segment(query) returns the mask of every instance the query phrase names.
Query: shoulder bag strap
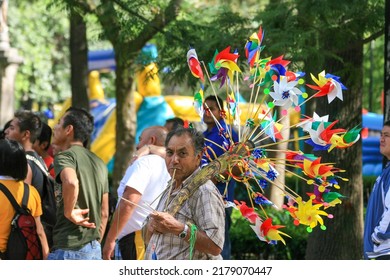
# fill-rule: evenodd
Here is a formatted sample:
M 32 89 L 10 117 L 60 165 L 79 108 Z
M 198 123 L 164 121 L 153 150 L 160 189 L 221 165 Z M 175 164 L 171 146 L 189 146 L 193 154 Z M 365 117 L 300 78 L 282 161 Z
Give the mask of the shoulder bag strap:
M 14 208 L 16 212 L 20 213 L 23 212 L 28 209 L 27 206 L 29 194 L 29 188 L 27 184 L 25 182 L 24 185 L 24 191 L 22 201 L 22 207 L 18 204 L 11 192 L 9 191 L 7 187 L 0 183 L 0 189 L 5 195 L 8 199 Z
M 28 205 L 29 193 L 29 188 L 28 184 L 24 182 L 24 191 L 22 201 L 22 207 L 24 210 L 28 210 L 27 205 Z
M 40 161 L 34 156 L 27 154 L 26 153 L 26 158 L 29 160 L 33 161 L 41 170 L 46 176 L 49 176 L 49 174 L 46 167 L 44 167 Z

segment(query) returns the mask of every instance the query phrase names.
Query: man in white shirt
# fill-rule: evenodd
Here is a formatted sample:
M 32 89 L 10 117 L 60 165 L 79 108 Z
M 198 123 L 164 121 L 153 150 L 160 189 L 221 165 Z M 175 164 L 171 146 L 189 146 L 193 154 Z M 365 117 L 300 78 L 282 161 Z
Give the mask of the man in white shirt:
M 147 145 L 150 154 L 138 158 L 128 167 L 124 176 L 118 188 L 118 204 L 112 219 L 109 232 L 107 234 L 105 244 L 103 250 L 103 259 L 108 260 L 112 258 L 115 248 L 117 238 L 121 254 L 122 259 L 130 260 L 143 259 L 144 249 L 141 234 L 141 229 L 144 221 L 151 211 L 151 207 L 155 208 L 159 200 L 159 196 L 167 186 L 170 176 L 167 170 L 164 158 L 153 153 L 150 149 L 155 149 L 164 146 L 168 130 L 162 126 L 152 126 L 144 130 L 141 135 L 137 147 L 137 151 Z

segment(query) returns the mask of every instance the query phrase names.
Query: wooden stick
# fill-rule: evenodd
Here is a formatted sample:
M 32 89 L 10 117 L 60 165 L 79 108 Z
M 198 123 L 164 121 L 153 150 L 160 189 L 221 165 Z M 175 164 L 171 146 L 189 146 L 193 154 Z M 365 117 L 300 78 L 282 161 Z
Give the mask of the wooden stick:
M 154 209 L 149 205 L 145 203 L 149 208 L 144 207 L 139 204 L 133 202 L 129 200 L 124 198 L 122 196 L 118 198 L 120 198 L 120 199 L 125 201 L 144 210 L 145 211 L 150 214 L 156 212 L 155 209 Z

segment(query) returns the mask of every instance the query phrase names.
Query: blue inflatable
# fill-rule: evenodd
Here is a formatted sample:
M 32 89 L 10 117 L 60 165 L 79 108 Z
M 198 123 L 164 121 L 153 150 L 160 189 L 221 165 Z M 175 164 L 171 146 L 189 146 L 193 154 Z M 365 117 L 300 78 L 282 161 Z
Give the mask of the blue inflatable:
M 369 112 L 362 115 L 363 119 L 363 128 L 368 128 L 369 132 L 369 136 L 362 139 L 362 152 L 363 156 L 362 160 L 363 162 L 363 166 L 362 170 L 363 176 L 379 176 L 382 170 L 383 157 L 379 150 L 380 138 L 380 131 L 382 130 L 383 122 L 383 115 L 382 115 Z

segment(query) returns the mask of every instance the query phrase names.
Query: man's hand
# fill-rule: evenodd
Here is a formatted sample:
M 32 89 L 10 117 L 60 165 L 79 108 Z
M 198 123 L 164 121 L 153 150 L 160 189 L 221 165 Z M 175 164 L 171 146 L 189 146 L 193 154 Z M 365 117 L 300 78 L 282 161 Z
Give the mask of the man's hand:
M 162 234 L 167 233 L 171 233 L 176 235 L 180 234 L 183 230 L 184 225 L 173 217 L 173 216 L 168 213 L 164 212 L 155 212 L 151 214 L 150 213 L 149 226 L 149 230 L 153 232 L 154 233 L 158 233 Z
M 95 223 L 91 223 L 87 221 L 89 221 L 89 217 L 85 217 L 83 216 L 89 213 L 89 209 L 73 209 L 71 213 L 70 217 L 67 217 L 70 221 L 77 225 L 82 226 L 88 228 L 96 228 L 96 227 Z
M 107 242 L 107 239 L 106 241 L 103 248 L 102 252 L 102 256 L 104 260 L 111 260 L 114 255 L 115 245 L 115 240 L 111 242 Z

